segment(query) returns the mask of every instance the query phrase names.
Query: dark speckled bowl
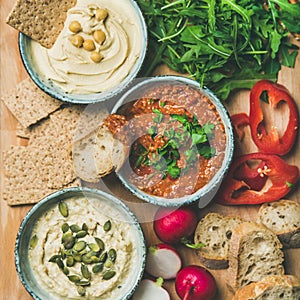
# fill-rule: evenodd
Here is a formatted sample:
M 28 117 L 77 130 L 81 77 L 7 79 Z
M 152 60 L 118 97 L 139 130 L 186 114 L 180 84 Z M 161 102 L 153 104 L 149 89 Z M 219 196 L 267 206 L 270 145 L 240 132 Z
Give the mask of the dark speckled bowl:
M 122 219 L 131 224 L 135 247 L 137 255 L 134 259 L 134 267 L 130 277 L 123 286 L 123 291 L 119 298 L 113 300 L 119 300 L 130 299 L 141 279 L 144 271 L 146 255 L 146 248 L 143 233 L 138 221 L 135 216 L 124 203 L 113 196 L 99 190 L 80 187 L 61 190 L 44 198 L 29 211 L 22 222 L 17 235 L 15 247 L 15 262 L 17 272 L 22 283 L 28 292 L 34 299 L 47 300 L 58 299 L 58 298 L 48 293 L 43 287 L 39 285 L 35 277 L 34 270 L 32 270 L 28 257 L 29 243 L 33 228 L 38 219 L 50 208 L 58 204 L 61 200 L 66 199 L 71 197 L 82 196 L 86 198 L 93 197 L 109 205 L 121 215 Z M 79 297 L 75 299 L 86 299 L 83 297 Z M 62 297 L 65 300 L 71 300 L 68 298 Z

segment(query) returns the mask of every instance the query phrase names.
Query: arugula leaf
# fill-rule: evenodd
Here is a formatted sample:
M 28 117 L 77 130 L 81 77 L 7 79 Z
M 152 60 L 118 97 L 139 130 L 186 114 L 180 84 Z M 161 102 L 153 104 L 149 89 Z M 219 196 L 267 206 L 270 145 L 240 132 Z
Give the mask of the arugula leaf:
M 226 100 L 232 90 L 244 88 L 251 88 L 259 79 L 267 79 L 276 81 L 282 65 L 289 67 L 294 67 L 298 51 L 297 45 L 289 43 L 289 33 L 300 33 L 300 3 L 290 3 L 286 0 L 202 0 L 198 1 L 184 0 L 137 0 L 144 14 L 149 30 L 149 49 L 147 58 L 141 75 L 149 76 L 158 64 L 163 63 L 178 72 L 185 73 L 199 82 L 201 86 L 206 86 L 222 99 Z

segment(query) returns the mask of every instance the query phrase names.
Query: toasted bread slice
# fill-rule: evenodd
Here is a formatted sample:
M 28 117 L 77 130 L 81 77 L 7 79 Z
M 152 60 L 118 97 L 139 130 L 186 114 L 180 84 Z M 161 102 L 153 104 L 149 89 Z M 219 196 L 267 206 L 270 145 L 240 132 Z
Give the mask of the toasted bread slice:
M 206 246 L 198 250 L 197 253 L 199 256 L 200 260 L 207 268 L 214 269 L 224 269 L 228 268 L 228 256 L 229 242 L 231 238 L 233 228 L 239 224 L 240 224 L 244 221 L 238 217 L 228 216 L 223 216 L 217 213 L 208 213 L 198 224 L 195 232 L 194 241 L 196 243 L 203 242 Z
M 253 222 L 244 222 L 233 229 L 233 230 L 229 248 L 229 263 L 227 283 L 230 289 L 234 291 L 253 282 L 257 282 L 269 275 L 283 275 L 284 273 L 282 245 L 276 235 L 264 226 Z
M 300 206 L 299 202 L 288 200 L 283 199 L 278 201 L 270 203 L 266 203 L 261 206 L 258 213 L 258 218 L 257 222 L 264 225 L 275 233 L 276 233 L 279 239 L 285 248 L 300 248 Z
M 300 280 L 296 277 L 292 275 L 272 275 L 264 278 L 258 282 L 252 283 L 238 290 L 234 296 L 233 300 L 268 300 L 272 299 L 277 300 L 300 300 Z

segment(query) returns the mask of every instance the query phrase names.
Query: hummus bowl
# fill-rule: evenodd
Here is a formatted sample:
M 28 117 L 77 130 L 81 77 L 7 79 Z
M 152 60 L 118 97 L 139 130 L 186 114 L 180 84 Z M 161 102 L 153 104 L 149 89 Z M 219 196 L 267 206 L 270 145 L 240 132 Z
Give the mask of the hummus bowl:
M 106 122 L 111 132 L 125 145 L 126 159 L 122 167 L 117 174 L 123 184 L 135 195 L 145 201 L 162 206 L 175 206 L 186 205 L 198 201 L 200 208 L 206 206 L 216 194 L 232 160 L 234 148 L 233 128 L 228 114 L 225 108 L 212 92 L 206 88 L 201 88 L 197 82 L 184 77 L 168 75 L 142 79 L 134 86 L 125 92 L 115 106 Z
M 18 274 L 22 283 L 31 296 L 35 299 L 66 299 L 91 299 L 120 300 L 129 299 L 133 294 L 143 275 L 145 263 L 146 250 L 144 237 L 140 226 L 134 214 L 119 200 L 111 195 L 95 189 L 79 187 L 66 189 L 54 193 L 43 199 L 30 210 L 23 220 L 17 236 L 15 248 L 15 261 Z
M 136 1 L 128 0 L 109 1 L 105 0 L 78 0 L 76 5 L 68 11 L 64 26 L 55 43 L 50 49 L 43 47 L 37 42 L 23 34 L 19 33 L 19 50 L 24 65 L 29 75 L 38 87 L 51 96 L 62 101 L 85 104 L 105 101 L 117 95 L 136 77 L 143 63 L 147 48 L 147 31 L 145 21 Z

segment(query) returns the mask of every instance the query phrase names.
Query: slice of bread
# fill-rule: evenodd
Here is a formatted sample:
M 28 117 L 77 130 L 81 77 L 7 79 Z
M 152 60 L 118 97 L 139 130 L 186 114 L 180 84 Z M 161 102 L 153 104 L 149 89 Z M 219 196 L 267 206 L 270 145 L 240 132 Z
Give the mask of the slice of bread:
M 123 144 L 113 137 L 113 135 L 107 127 L 102 124 L 101 126 L 89 134 L 74 143 L 72 151 L 75 170 L 78 177 L 87 182 L 98 182 L 100 178 L 110 173 L 113 169 L 118 170 L 122 165 L 125 159 L 125 153 Z
M 196 244 L 201 242 L 205 244 L 206 246 L 198 250 L 197 253 L 200 259 L 204 266 L 211 269 L 224 269 L 228 268 L 228 254 L 229 242 L 231 238 L 233 228 L 245 221 L 237 217 L 229 216 L 223 216 L 217 213 L 209 213 L 203 218 L 202 218 L 198 224 L 195 232 L 194 241 Z
M 282 275 L 284 276 L 276 275 L 271 275 L 273 276 L 268 276 L 258 282 L 252 283 L 238 290 L 234 296 L 233 300 L 294 300 L 300 300 L 300 280 L 296 277 L 292 275 Z
M 285 248 L 300 248 L 300 206 L 299 202 L 288 200 L 283 199 L 278 201 L 270 203 L 266 203 L 261 206 L 258 213 L 258 218 L 257 222 L 264 225 L 275 233 L 276 233 L 279 239 Z
M 262 225 L 252 222 L 244 222 L 234 228 L 232 234 L 229 247 L 229 263 L 227 284 L 230 289 L 234 291 L 253 282 L 256 282 L 261 280 L 268 275 L 284 275 L 284 269 L 283 264 L 284 256 L 282 250 L 281 251 L 282 245 L 276 235 L 276 234 L 271 231 Z

